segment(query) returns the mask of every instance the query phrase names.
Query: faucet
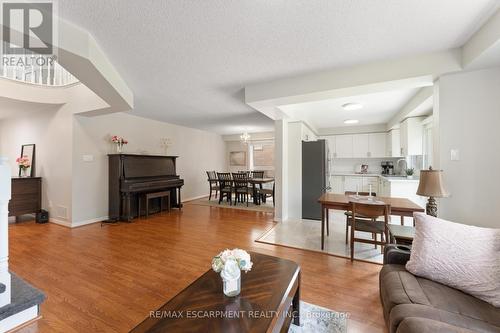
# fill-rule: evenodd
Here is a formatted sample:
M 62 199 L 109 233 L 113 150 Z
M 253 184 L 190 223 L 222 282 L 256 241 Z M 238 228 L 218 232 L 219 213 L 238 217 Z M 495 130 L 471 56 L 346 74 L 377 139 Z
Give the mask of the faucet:
M 398 161 L 397 159 L 396 165 L 399 167 L 400 162 L 403 161 L 405 164 L 405 168 L 403 169 L 401 169 L 401 174 L 404 175 L 405 175 L 406 170 L 408 165 L 406 159 L 399 159 Z

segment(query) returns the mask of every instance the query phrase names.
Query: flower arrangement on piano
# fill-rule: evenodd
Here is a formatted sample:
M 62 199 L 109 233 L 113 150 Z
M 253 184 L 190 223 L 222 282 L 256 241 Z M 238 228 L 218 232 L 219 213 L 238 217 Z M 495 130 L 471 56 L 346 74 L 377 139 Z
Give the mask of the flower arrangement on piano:
M 31 164 L 29 159 L 25 154 L 24 156 L 18 157 L 16 160 L 16 162 L 21 170 L 23 177 L 26 177 L 27 175 L 27 169 L 30 168 Z
M 232 250 L 226 249 L 212 259 L 212 268 L 215 272 L 220 273 L 223 283 L 223 291 L 226 296 L 232 297 L 238 295 L 241 289 L 241 270 L 246 272 L 250 271 L 253 265 L 249 253 L 240 249 L 234 249 Z
M 111 143 L 112 141 L 115 145 L 116 144 L 118 154 L 122 152 L 123 145 L 129 144 L 128 143 L 128 141 L 122 137 L 114 135 L 114 136 L 111 137 Z

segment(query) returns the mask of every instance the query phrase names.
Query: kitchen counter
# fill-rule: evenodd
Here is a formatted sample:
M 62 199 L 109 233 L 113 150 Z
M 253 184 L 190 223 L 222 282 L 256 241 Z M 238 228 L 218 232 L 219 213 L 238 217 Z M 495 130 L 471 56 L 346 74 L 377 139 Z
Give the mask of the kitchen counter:
M 379 177 L 384 180 L 391 182 L 419 182 L 418 178 L 409 179 L 401 176 L 389 176 L 373 173 L 366 173 L 344 172 L 336 172 L 331 174 L 331 176 L 347 176 L 368 177 Z

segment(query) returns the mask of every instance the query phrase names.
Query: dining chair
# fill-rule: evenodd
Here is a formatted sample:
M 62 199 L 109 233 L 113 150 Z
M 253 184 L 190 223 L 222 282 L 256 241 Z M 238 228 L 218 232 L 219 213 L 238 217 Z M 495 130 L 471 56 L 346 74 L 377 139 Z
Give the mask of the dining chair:
M 220 190 L 218 183 L 217 173 L 214 171 L 206 171 L 208 179 L 207 179 L 209 183 L 209 191 L 210 189 L 209 196 L 209 201 L 211 200 L 212 192 L 215 191 L 215 197 L 219 196 L 218 195 L 218 191 Z
M 260 170 L 258 171 L 250 171 L 250 177 L 254 179 L 259 178 L 264 178 L 264 175 L 265 171 L 260 171 Z M 260 184 L 259 183 L 258 188 L 255 189 L 258 196 L 257 200 L 259 203 L 260 205 L 261 200 L 261 196 L 260 192 L 263 188 L 262 184 Z M 255 187 L 256 185 L 254 184 L 253 186 Z M 253 192 L 252 190 L 252 194 L 253 196 Z
M 251 178 L 264 178 L 264 171 L 250 171 L 250 174 Z
M 388 228 L 390 212 L 390 205 L 381 202 L 359 203 L 361 202 L 349 201 L 351 213 L 352 211 L 351 222 L 350 252 L 351 260 L 353 262 L 354 254 L 354 243 L 357 242 L 379 245 L 382 247 L 382 252 L 388 242 L 389 236 Z M 369 233 L 381 234 L 381 239 L 379 242 L 376 237 L 373 239 L 357 238 L 354 231 L 371 232 Z M 367 219 L 359 219 L 354 217 L 363 216 Z M 384 220 L 379 222 L 378 218 L 383 216 Z
M 226 199 L 231 205 L 232 201 L 233 185 L 233 181 L 231 175 L 231 173 L 217 173 L 217 177 L 219 182 L 219 204 L 221 203 L 224 197 L 226 195 Z
M 275 184 L 273 181 L 272 188 L 272 189 L 267 188 L 265 187 L 261 189 L 259 189 L 259 193 L 262 195 L 263 199 L 267 198 L 268 197 L 272 197 L 273 202 L 273 206 L 275 206 Z
M 238 201 L 242 202 L 246 202 L 247 207 L 248 207 L 249 189 L 249 178 L 247 174 L 245 173 L 232 173 L 232 175 L 234 187 L 235 199 L 234 204 L 235 206 Z
M 350 219 L 352 215 L 351 211 L 347 211 L 343 214 L 346 216 L 346 234 L 345 243 L 348 244 L 348 240 L 350 223 Z M 360 192 L 348 191 L 343 192 L 346 196 L 353 195 L 365 196 L 369 196 L 371 194 L 368 192 Z M 376 193 L 372 192 L 371 195 L 376 198 Z M 358 216 L 358 218 L 363 219 L 367 219 L 366 218 L 362 216 Z M 327 224 L 327 235 L 329 234 L 328 231 L 329 227 Z M 375 237 L 375 234 L 372 234 L 372 237 Z

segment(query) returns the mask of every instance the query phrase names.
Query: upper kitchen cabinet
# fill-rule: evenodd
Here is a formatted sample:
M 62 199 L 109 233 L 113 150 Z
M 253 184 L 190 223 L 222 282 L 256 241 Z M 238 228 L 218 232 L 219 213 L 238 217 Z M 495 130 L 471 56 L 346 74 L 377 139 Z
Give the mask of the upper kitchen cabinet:
M 384 133 L 373 133 L 369 134 L 369 149 L 368 151 L 369 157 L 386 157 L 386 134 Z
M 422 122 L 425 117 L 406 118 L 400 125 L 400 150 L 401 156 L 416 155 L 423 155 L 423 126 Z
M 353 156 L 353 135 L 337 135 L 339 136 L 335 136 L 335 150 L 334 157 L 337 158 L 352 158 Z
M 368 134 L 337 135 L 333 136 L 323 136 L 328 142 L 330 154 L 333 158 L 368 158 L 372 157 L 377 158 L 381 158 L 386 157 L 386 133 L 372 133 Z
M 387 157 L 400 157 L 401 155 L 401 145 L 400 130 L 398 129 L 393 129 L 388 132 L 386 136 L 386 151 Z
M 369 134 L 355 134 L 357 135 L 353 135 L 353 144 L 352 157 L 359 158 L 363 158 L 370 157 L 369 148 Z
M 386 143 L 385 145 L 386 137 L 386 133 L 371 133 L 369 134 L 359 134 L 353 135 L 353 157 L 359 158 L 376 157 L 386 157 Z

